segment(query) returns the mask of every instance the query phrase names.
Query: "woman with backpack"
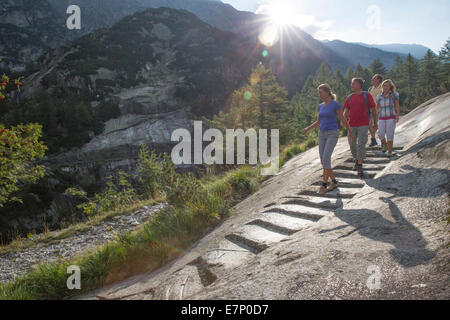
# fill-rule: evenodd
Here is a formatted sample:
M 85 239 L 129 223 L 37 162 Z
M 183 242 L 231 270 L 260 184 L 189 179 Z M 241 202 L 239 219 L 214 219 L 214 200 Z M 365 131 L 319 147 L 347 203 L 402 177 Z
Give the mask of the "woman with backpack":
M 320 98 L 323 102 L 318 107 L 318 120 L 301 132 L 305 135 L 312 129 L 320 127 L 318 138 L 319 142 L 319 152 L 323 170 L 323 181 L 322 185 L 319 189 L 318 193 L 323 194 L 338 187 L 338 183 L 331 168 L 331 156 L 339 138 L 339 134 L 337 120 L 337 116 L 346 127 L 349 133 L 349 138 L 353 141 L 353 136 L 347 121 L 344 121 L 342 110 L 342 106 L 336 100 L 336 95 L 332 92 L 331 87 L 327 84 L 321 84 L 318 88 L 318 93 Z M 328 179 L 332 180 L 329 187 L 328 185 Z
M 376 103 L 376 108 L 379 116 L 378 125 L 378 135 L 381 141 L 383 152 L 388 152 L 388 158 L 393 156 L 392 152 L 393 146 L 394 136 L 396 125 L 399 119 L 400 110 L 399 99 L 399 95 L 396 91 L 396 88 L 392 80 L 388 79 L 382 82 L 382 93 L 377 96 Z

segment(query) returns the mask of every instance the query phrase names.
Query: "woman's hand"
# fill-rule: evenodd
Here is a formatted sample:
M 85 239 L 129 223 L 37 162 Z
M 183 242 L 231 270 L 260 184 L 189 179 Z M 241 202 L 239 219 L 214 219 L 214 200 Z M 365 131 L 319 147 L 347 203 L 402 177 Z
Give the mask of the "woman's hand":
M 308 131 L 306 127 L 305 129 L 303 129 L 301 133 L 303 134 L 301 135 L 306 135 Z
M 395 121 L 397 124 L 399 120 L 399 116 L 396 116 Z

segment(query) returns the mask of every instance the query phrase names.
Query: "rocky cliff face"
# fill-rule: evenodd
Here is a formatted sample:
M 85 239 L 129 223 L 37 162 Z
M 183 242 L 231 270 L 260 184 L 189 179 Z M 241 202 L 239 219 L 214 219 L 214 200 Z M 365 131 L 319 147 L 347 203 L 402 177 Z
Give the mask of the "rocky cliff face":
M 62 23 L 63 19 L 47 1 L 39 0 L 24 0 L 20 1 L 12 0 L 5 0 L 0 3 L 0 49 L 2 60 L 0 63 L 0 69 L 9 69 L 13 71 L 23 71 L 28 63 L 32 63 L 38 59 L 44 52 L 51 48 L 57 47 L 64 43 L 69 35 L 66 29 Z
M 174 130 L 184 128 L 192 131 L 193 119 L 203 115 L 209 116 L 216 113 L 225 106 L 226 101 L 233 91 L 246 82 L 252 69 L 259 60 L 261 50 L 256 43 L 239 35 L 217 29 L 203 22 L 190 12 L 166 8 L 147 10 L 125 18 L 110 28 L 97 31 L 75 40 L 71 45 L 53 50 L 40 58 L 40 71 L 27 78 L 22 92 L 24 97 L 30 96 L 42 90 L 61 97 L 80 96 L 95 108 L 102 101 L 111 101 L 119 106 L 120 116 L 106 122 L 104 131 L 82 147 L 50 155 L 40 161 L 50 168 L 49 174 L 55 182 L 48 189 L 48 197 L 31 191 L 26 207 L 12 206 L 4 216 L 13 216 L 5 226 L 16 226 L 28 232 L 42 225 L 45 216 L 52 221 L 49 225 L 56 226 L 59 218 L 58 209 L 63 215 L 68 206 L 60 193 L 71 184 L 80 186 L 91 191 L 100 189 L 109 175 L 120 169 L 133 174 L 140 146 L 145 143 L 158 152 L 170 152 L 175 143 L 171 142 L 171 135 Z M 33 220 L 28 222 L 30 208 L 38 206 L 40 214 L 33 213 Z M 61 181 L 60 175 L 68 175 L 73 178 L 70 182 Z
M 193 118 L 204 115 L 210 116 L 222 109 L 232 92 L 246 82 L 251 70 L 259 60 L 259 49 L 257 44 L 246 38 L 217 29 L 201 21 L 190 12 L 164 8 L 147 10 L 125 18 L 109 29 L 97 31 L 74 41 L 71 45 L 55 50 L 41 58 L 41 70 L 29 77 L 23 90 L 24 96 L 30 96 L 41 90 L 46 90 L 56 95 L 75 95 L 84 97 L 95 107 L 101 101 L 107 99 L 119 105 L 121 116 L 105 123 L 105 131 L 80 149 L 50 158 L 61 160 L 69 158 L 76 162 L 83 158 L 98 159 L 99 154 L 104 158 L 123 160 L 137 155 L 137 150 L 142 143 L 157 145 L 160 150 L 168 150 L 171 134 L 177 128 L 191 129 Z
M 189 12 L 165 8 L 148 10 L 125 18 L 109 29 L 100 30 L 85 36 L 64 47 L 47 54 L 40 59 L 41 70 L 27 79 L 23 94 L 28 95 L 43 89 L 56 94 L 71 94 L 82 95 L 93 101 L 99 101 L 107 97 L 114 97 L 119 103 L 124 114 L 128 113 L 145 115 L 173 111 L 181 108 L 190 109 L 197 114 L 214 114 L 223 107 L 223 102 L 233 90 L 244 82 L 259 59 L 258 45 L 243 37 L 219 30 L 201 21 Z

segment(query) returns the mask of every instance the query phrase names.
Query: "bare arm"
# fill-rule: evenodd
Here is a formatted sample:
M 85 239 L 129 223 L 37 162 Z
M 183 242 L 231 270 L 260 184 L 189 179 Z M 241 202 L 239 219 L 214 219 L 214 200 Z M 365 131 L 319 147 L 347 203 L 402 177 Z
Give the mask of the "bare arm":
M 336 112 L 341 122 L 342 126 L 346 128 L 350 133 L 351 131 L 350 127 L 348 123 L 348 119 L 345 118 L 345 115 L 346 109 L 343 114 L 342 109 L 340 109 Z
M 348 114 L 349 112 L 347 108 L 345 108 L 343 114 L 343 119 L 345 119 L 345 122 L 348 122 Z M 344 121 L 343 123 L 341 119 L 341 124 L 344 128 L 345 126 Z
M 320 118 L 318 117 L 316 121 L 311 125 L 306 128 L 302 131 L 302 134 L 305 135 L 311 130 L 320 126 Z
M 373 127 L 373 129 L 378 129 L 378 113 L 375 109 L 373 113 L 372 111 Z
M 347 109 L 344 110 L 344 112 L 342 112 L 342 109 L 340 109 L 336 112 L 339 117 L 340 121 L 341 121 L 341 125 L 347 129 L 348 135 L 351 141 L 352 139 L 353 141 L 353 134 L 351 130 L 349 123 L 348 125 L 348 120 L 346 117 L 346 115 Z

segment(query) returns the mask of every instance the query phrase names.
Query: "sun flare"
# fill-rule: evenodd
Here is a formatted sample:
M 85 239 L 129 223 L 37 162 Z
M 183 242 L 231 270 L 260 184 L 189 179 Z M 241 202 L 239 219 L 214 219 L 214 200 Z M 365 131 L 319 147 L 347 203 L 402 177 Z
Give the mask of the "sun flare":
M 283 26 L 289 24 L 294 24 L 296 19 L 295 18 L 295 9 L 290 6 L 286 4 L 279 3 L 273 2 L 275 3 L 261 5 L 256 12 L 258 14 L 263 14 L 269 17 L 271 23 L 278 26 Z
M 278 4 L 274 4 L 269 6 L 268 10 L 268 14 L 272 22 L 273 23 L 279 26 L 283 26 L 289 24 L 293 24 L 295 21 L 295 16 L 294 16 L 292 8 L 289 7 L 285 5 Z
M 257 14 L 261 14 L 266 16 L 268 20 L 266 25 L 259 35 L 259 39 L 261 43 L 267 46 L 272 46 L 280 40 L 282 34 L 288 30 L 285 30 L 288 25 L 296 25 L 296 17 L 295 10 L 291 7 L 285 4 L 277 3 L 275 2 L 270 4 L 261 5 L 256 12 Z

